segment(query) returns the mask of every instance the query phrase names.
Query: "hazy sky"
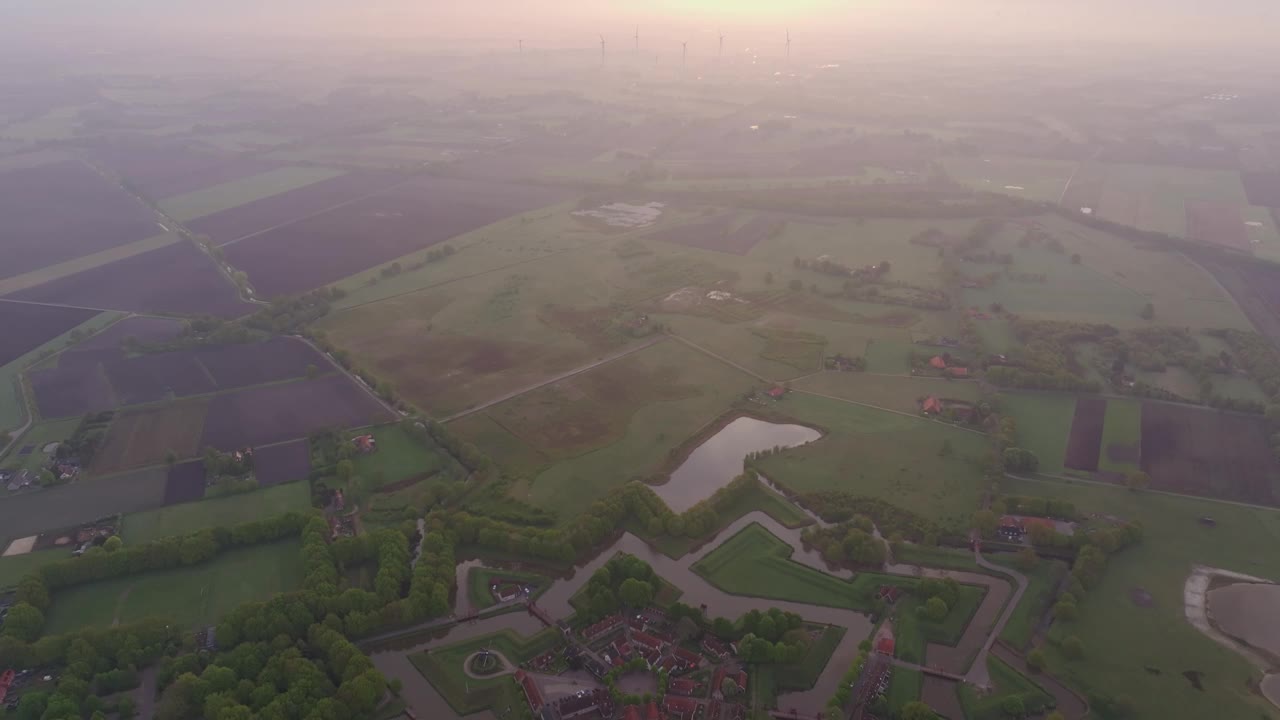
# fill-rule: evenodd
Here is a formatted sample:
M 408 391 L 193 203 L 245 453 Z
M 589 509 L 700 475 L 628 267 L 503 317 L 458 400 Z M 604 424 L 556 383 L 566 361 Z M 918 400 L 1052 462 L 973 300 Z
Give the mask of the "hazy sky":
M 237 31 L 292 35 L 338 34 L 493 38 L 539 34 L 560 45 L 582 34 L 586 46 L 597 32 L 629 37 L 638 22 L 649 37 L 675 37 L 722 28 L 738 37 L 769 29 L 774 33 L 787 25 L 797 34 L 837 34 L 944 33 L 954 37 L 993 38 L 1012 42 L 1052 34 L 1065 41 L 1122 40 L 1143 44 L 1220 45 L 1266 37 L 1280 24 L 1280 0 L 864 0 L 0 0 L 0 23 L 12 28 L 53 29 L 71 27 L 116 32 L 171 30 L 177 28 L 218 32 Z

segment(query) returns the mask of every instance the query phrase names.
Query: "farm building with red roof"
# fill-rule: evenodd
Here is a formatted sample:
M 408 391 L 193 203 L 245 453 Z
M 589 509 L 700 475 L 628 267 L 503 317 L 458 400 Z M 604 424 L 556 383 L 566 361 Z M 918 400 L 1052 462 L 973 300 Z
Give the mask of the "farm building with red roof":
M 663 720 L 656 701 L 651 700 L 647 707 L 646 706 L 645 720 Z
M 688 698 L 680 698 L 668 696 L 665 700 L 664 707 L 668 714 L 668 718 L 677 718 L 680 720 L 690 720 L 696 712 L 699 706 L 697 702 Z
M 936 396 L 928 396 L 922 403 L 922 411 L 927 414 L 940 414 L 943 410 L 942 404 Z
M 947 374 L 956 378 L 963 378 L 968 377 L 969 373 L 968 369 L 964 367 L 950 367 L 946 369 Z
M 933 368 L 941 370 L 945 370 L 947 367 L 947 363 L 945 359 L 940 356 L 935 356 L 928 362 Z
M 515 678 L 524 692 L 527 701 L 534 715 L 537 716 L 544 703 L 545 705 L 541 692 L 533 678 L 522 670 L 517 670 Z
M 623 715 L 623 720 L 641 720 L 641 713 L 637 705 L 629 705 L 625 707 Z

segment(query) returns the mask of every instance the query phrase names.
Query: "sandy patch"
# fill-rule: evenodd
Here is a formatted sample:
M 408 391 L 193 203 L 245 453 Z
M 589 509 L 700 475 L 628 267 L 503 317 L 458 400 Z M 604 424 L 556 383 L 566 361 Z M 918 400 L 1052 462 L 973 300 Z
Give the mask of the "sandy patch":
M 38 536 L 31 536 L 13 540 L 4 551 L 2 556 L 7 557 L 27 554 L 31 552 L 37 540 Z

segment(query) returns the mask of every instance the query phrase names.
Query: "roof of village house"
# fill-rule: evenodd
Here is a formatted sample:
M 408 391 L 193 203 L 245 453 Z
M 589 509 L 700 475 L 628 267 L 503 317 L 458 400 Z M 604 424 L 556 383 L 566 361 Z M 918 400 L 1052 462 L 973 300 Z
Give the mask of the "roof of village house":
M 925 413 L 941 413 L 943 409 L 941 403 L 937 397 L 933 396 L 930 396 L 923 401 L 922 408 Z
M 775 386 L 768 391 L 768 395 L 775 398 L 781 397 L 785 394 L 786 390 L 781 386 Z
M 656 702 L 651 700 L 646 709 L 646 715 L 645 713 L 646 720 L 661 720 L 661 715 Z
M 934 356 L 929 362 L 932 367 L 939 369 L 945 369 L 947 366 L 947 362 L 940 356 Z
M 947 372 L 953 376 L 960 377 L 964 377 L 968 375 L 968 369 L 964 367 L 951 367 L 947 368 Z

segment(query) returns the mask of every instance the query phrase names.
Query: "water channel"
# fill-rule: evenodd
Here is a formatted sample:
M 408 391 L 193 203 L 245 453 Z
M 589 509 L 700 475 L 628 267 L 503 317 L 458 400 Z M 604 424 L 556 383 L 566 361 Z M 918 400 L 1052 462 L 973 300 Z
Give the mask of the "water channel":
M 748 454 L 778 447 L 793 447 L 820 439 L 820 431 L 802 425 L 773 423 L 750 417 L 738 417 L 697 447 L 671 475 L 667 483 L 652 488 L 674 512 L 681 513 L 709 497 L 743 471 L 743 462 Z

